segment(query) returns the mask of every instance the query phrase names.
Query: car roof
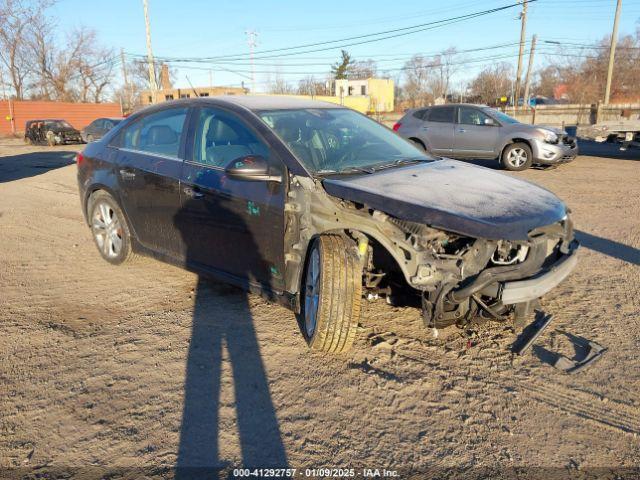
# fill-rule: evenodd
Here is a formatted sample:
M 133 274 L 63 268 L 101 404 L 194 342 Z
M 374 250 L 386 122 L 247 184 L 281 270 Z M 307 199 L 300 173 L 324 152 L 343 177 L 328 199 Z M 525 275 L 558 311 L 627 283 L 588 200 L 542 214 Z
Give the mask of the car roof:
M 224 103 L 242 106 L 250 110 L 270 110 L 293 109 L 324 108 L 344 108 L 343 106 L 328 102 L 290 96 L 264 95 L 222 95 L 224 96 L 207 97 L 213 100 Z M 206 98 L 194 99 L 194 101 L 200 100 L 206 102 Z

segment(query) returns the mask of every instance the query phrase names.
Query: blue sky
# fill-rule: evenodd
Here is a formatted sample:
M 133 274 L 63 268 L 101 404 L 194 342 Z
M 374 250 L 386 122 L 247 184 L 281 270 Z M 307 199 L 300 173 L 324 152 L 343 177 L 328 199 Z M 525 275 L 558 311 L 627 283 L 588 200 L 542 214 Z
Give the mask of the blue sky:
M 258 31 L 256 57 L 260 51 L 338 39 L 415 25 L 515 3 L 515 0 L 397 1 L 368 0 L 364 1 L 325 0 L 316 2 L 285 0 L 259 1 L 149 0 L 154 55 L 179 58 L 248 54 L 246 29 Z M 392 78 L 397 78 L 404 60 L 417 53 L 432 54 L 450 47 L 462 50 L 518 42 L 520 30 L 519 7 L 486 16 L 406 36 L 346 48 L 357 59 L 375 58 L 381 70 L 387 69 Z M 611 33 L 616 0 L 539 0 L 529 5 L 528 38 L 535 33 L 539 38 L 539 51 L 535 64 L 543 64 L 548 57 L 559 52 L 569 61 L 580 53 L 579 47 L 567 43 L 590 43 Z M 102 44 L 134 54 L 146 54 L 142 0 L 113 0 L 90 6 L 86 0 L 60 0 L 50 11 L 63 33 L 82 26 L 96 29 Z M 256 60 L 256 81 L 258 91 L 277 74 L 294 84 L 308 72 L 321 76 L 339 56 L 340 46 L 338 42 L 333 50 L 275 58 Z M 177 87 L 188 87 L 187 75 L 194 85 L 208 85 L 210 72 L 215 84 L 238 85 L 243 81 L 250 85 L 249 59 L 227 64 L 200 63 L 178 66 Z M 498 49 L 460 54 L 457 81 L 471 77 L 482 68 L 497 61 L 516 63 L 518 45 L 508 45 Z M 619 35 L 634 33 L 640 24 L 640 0 L 623 0 Z M 543 41 L 563 41 L 563 48 Z

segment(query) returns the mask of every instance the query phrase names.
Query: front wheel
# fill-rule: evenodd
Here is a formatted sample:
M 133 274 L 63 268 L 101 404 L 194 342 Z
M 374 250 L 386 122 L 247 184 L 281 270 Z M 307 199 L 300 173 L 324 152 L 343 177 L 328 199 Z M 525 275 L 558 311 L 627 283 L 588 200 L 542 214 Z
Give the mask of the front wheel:
M 132 250 L 132 244 L 130 230 L 125 217 L 119 206 L 113 197 L 104 191 L 97 191 L 89 198 L 88 212 L 94 241 L 103 259 L 113 264 L 120 264 L 130 259 L 134 256 Z
M 511 171 L 521 171 L 529 168 L 533 162 L 533 157 L 531 149 L 526 143 L 519 142 L 508 145 L 504 150 L 501 159 L 501 163 L 504 168 Z
M 336 235 L 322 235 L 314 240 L 307 258 L 302 296 L 302 305 L 300 322 L 303 333 L 310 349 L 326 352 L 337 353 L 349 350 L 355 338 L 360 314 L 362 290 L 362 268 L 355 250 L 348 240 Z

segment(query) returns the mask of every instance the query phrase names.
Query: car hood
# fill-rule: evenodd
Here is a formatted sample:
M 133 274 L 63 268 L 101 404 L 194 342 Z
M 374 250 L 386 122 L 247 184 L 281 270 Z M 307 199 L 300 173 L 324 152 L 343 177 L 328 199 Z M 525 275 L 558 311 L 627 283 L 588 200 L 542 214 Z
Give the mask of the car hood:
M 531 229 L 560 221 L 566 214 L 566 208 L 562 201 L 549 191 L 534 184 L 488 169 L 453 160 L 445 159 L 437 161 L 387 169 L 370 174 L 347 176 L 335 176 L 324 179 L 323 186 L 328 193 L 335 197 L 364 204 L 398 218 L 429 225 L 445 230 L 476 238 L 515 240 L 526 240 Z
M 64 127 L 66 128 L 50 128 L 49 130 L 55 133 L 75 134 L 79 134 L 80 133 L 77 129 Z

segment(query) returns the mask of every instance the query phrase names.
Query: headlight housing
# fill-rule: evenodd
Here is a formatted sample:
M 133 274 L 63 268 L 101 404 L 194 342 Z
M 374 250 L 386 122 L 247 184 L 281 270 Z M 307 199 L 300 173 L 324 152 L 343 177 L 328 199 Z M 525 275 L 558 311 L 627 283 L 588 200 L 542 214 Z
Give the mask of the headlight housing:
M 543 140 L 547 143 L 554 144 L 558 143 L 559 138 L 558 135 L 553 132 L 546 130 L 541 130 L 541 133 L 543 137 Z

